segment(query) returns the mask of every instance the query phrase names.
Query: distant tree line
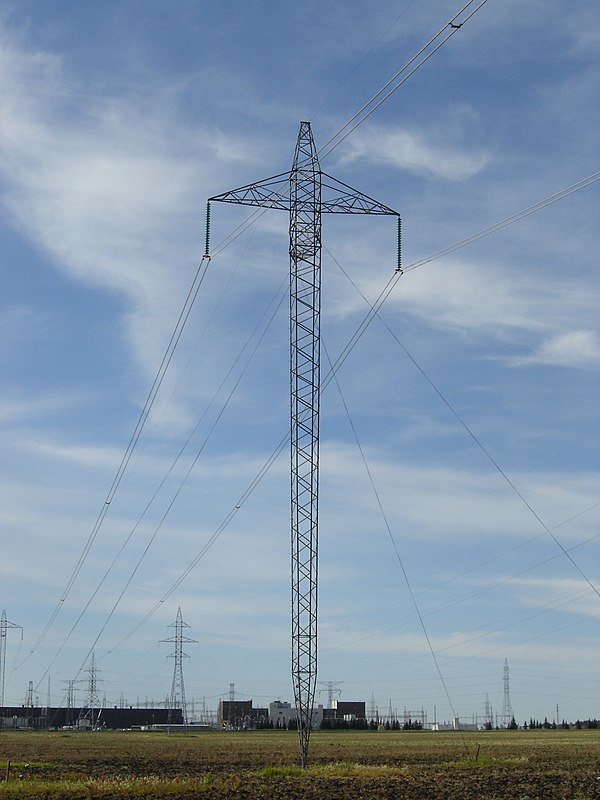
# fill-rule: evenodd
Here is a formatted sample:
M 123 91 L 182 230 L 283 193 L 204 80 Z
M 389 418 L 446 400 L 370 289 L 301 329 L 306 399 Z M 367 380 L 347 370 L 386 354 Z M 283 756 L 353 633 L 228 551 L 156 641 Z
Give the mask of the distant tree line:
M 332 718 L 323 720 L 320 726 L 321 730 L 377 730 L 381 729 L 398 731 L 401 730 L 421 730 L 423 726 L 421 722 L 416 720 L 407 720 L 403 722 L 396 720 L 386 720 L 383 724 L 373 719 L 369 720 L 361 718 L 348 720 Z
M 346 719 L 329 718 L 322 721 L 320 730 L 378 730 L 382 729 L 396 731 L 417 731 L 422 730 L 423 726 L 419 720 L 413 720 L 409 719 L 403 722 L 399 720 L 386 720 L 383 724 L 375 720 L 359 719 L 344 720 Z M 579 729 L 600 729 L 600 721 L 596 719 L 577 720 L 574 724 L 563 720 L 558 726 L 555 720 L 550 722 L 546 716 L 543 721 L 532 718 L 522 724 L 522 730 L 533 730 L 542 729 L 553 730 L 562 729 L 567 730 L 572 728 Z M 256 730 L 271 729 L 296 731 L 297 727 L 295 719 L 274 722 L 262 719 L 255 722 L 253 726 Z M 513 717 L 508 727 L 509 730 L 517 730 L 519 726 Z M 494 729 L 490 723 L 486 723 L 485 728 L 490 730 Z
M 550 722 L 546 716 L 543 721 L 531 718 L 527 724 L 527 720 L 523 725 L 523 730 L 532 729 L 544 729 L 553 730 L 562 729 L 567 730 L 573 727 L 578 730 L 585 729 L 596 729 L 600 728 L 600 723 L 597 719 L 577 720 L 574 724 L 568 722 L 563 719 L 559 726 L 555 721 Z

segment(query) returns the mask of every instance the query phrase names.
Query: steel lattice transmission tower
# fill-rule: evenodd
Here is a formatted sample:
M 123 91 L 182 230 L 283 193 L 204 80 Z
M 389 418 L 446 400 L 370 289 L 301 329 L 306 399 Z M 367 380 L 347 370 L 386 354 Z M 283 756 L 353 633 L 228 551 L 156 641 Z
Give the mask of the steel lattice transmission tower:
M 493 718 L 493 710 L 489 698 L 488 694 L 486 694 L 485 704 L 484 719 L 485 725 L 492 729 L 494 721 Z
M 325 688 L 319 691 L 320 694 L 323 691 L 327 691 L 328 699 L 328 708 L 333 708 L 334 694 L 341 695 L 341 689 L 335 688 L 344 682 L 326 681 L 328 682 L 320 682 Z
M 85 706 L 81 709 L 79 719 L 89 719 L 93 729 L 97 724 L 101 709 L 100 699 L 98 693 L 98 670 L 95 659 L 95 655 L 92 651 L 90 661 L 90 666 L 85 670 L 88 674 L 87 689 L 86 693 Z M 72 692 L 71 685 L 68 692 Z M 69 698 L 72 703 L 72 696 Z
M 503 672 L 504 694 L 502 712 L 502 727 L 506 729 L 509 727 L 513 718 L 513 713 L 510 695 L 510 686 L 509 688 L 510 681 L 509 668 L 507 659 L 505 657 Z
M 397 212 L 321 171 L 310 123 L 301 122 L 291 170 L 213 197 L 208 200 L 283 210 L 289 213 L 290 287 L 290 412 L 291 434 L 291 537 L 292 671 L 300 744 L 300 763 L 306 766 L 317 676 L 318 497 L 319 477 L 320 353 L 321 277 L 321 219 L 323 213 L 392 215 L 398 219 L 398 241 L 400 241 L 400 218 Z
M 167 627 L 175 629 L 175 635 L 160 641 L 176 644 L 174 651 L 169 657 L 174 658 L 174 668 L 171 692 L 169 698 L 168 721 L 169 727 L 172 723 L 172 718 L 173 712 L 179 703 L 181 705 L 184 725 L 187 725 L 187 716 L 183 672 L 183 658 L 190 658 L 183 650 L 183 643 L 196 643 L 198 642 L 184 635 L 184 630 L 190 629 L 190 625 L 184 622 L 182 616 L 181 608 L 179 606 L 175 622 Z
M 17 629 L 21 629 L 21 636 L 22 638 L 23 631 L 22 627 L 7 620 L 6 612 L 4 609 L 0 618 L 0 708 L 4 707 L 5 676 L 6 654 L 8 630 Z
M 68 679 L 61 682 L 67 684 L 66 706 L 67 710 L 67 724 L 71 725 L 73 721 L 73 711 L 75 704 L 75 688 L 77 681 L 76 679 Z

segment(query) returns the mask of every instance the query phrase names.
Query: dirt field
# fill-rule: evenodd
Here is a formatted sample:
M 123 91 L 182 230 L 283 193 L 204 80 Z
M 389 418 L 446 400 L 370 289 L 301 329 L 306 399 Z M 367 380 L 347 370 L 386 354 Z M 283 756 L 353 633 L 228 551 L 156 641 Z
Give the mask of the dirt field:
M 0 798 L 103 798 L 136 800 L 140 798 L 259 800 L 353 800 L 408 797 L 412 800 L 563 800 L 600 799 L 600 731 L 572 731 L 511 731 L 472 733 L 376 732 L 315 732 L 311 739 L 311 764 L 305 771 L 298 768 L 298 742 L 295 732 L 202 733 L 198 734 L 55 732 L 50 733 L 0 732 Z M 11 762 L 7 782 L 7 761 Z

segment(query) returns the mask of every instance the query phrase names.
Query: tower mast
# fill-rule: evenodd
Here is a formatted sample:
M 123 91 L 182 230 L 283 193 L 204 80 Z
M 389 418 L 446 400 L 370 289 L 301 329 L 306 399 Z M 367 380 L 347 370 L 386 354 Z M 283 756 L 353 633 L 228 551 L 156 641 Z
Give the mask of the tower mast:
M 321 242 L 321 177 L 319 163 L 309 123 L 301 123 L 290 178 L 290 392 L 291 414 L 291 508 L 292 674 L 297 713 L 302 765 L 306 763 L 313 711 L 317 672 L 317 605 L 320 372 Z
M 289 214 L 290 291 L 290 378 L 291 538 L 292 672 L 300 746 L 301 766 L 307 765 L 317 674 L 318 502 L 319 490 L 320 342 L 321 288 L 321 213 L 392 215 L 400 219 L 398 213 L 321 171 L 310 123 L 305 121 L 300 126 L 291 171 L 213 197 L 208 200 L 286 210 Z

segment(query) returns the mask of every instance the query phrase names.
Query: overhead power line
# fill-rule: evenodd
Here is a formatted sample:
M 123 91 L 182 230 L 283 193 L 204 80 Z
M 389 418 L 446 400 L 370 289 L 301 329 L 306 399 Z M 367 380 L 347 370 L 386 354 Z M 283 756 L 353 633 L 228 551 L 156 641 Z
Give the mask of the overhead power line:
M 435 34 L 343 125 L 321 146 L 318 155 L 321 160 L 325 158 L 336 148 L 410 78 L 417 70 L 473 17 L 488 0 L 470 0 Z M 246 230 L 258 221 L 268 210 L 266 202 L 262 208 L 258 208 L 243 221 L 210 251 L 213 258 L 232 243 Z M 288 173 L 282 173 L 267 179 L 276 184 L 278 180 L 286 177 Z M 273 205 L 278 201 L 277 188 L 272 191 Z M 406 12 L 407 6 L 391 26 Z M 471 8 L 477 1 L 478 6 Z
M 166 374 L 207 271 L 210 260 L 209 255 L 204 255 L 198 267 L 150 390 L 120 463 L 98 515 L 76 564 L 47 623 L 31 649 L 30 654 L 34 653 L 45 638 L 64 604 L 83 566 L 108 513 L 110 506 L 122 480 Z
M 322 160 L 336 148 L 392 95 L 432 56 L 474 16 L 488 0 L 480 0 L 474 9 L 469 10 L 478 0 L 470 0 L 450 20 L 371 97 L 320 149 L 319 155 Z
M 190 433 L 152 495 L 132 529 L 125 539 L 116 555 L 93 591 L 39 680 L 39 686 L 64 648 L 98 593 L 151 506 L 190 443 L 201 423 L 229 378 L 233 375 L 236 367 L 241 364 L 241 368 L 226 396 L 201 444 L 176 488 L 160 519 L 107 615 L 84 659 L 79 671 L 83 669 L 85 663 L 93 651 L 113 616 L 166 520 L 236 391 L 285 298 L 285 293 L 281 284 L 268 307 L 256 325 L 216 391 L 201 418 Z M 250 350 L 250 344 L 256 336 L 256 340 Z M 245 362 L 241 362 L 245 353 Z
M 393 532 L 372 472 L 369 465 L 356 428 L 344 396 L 336 373 L 331 365 L 330 373 L 333 377 L 345 412 L 358 449 L 381 516 L 402 574 L 432 659 L 454 719 L 457 715 L 454 704 L 451 696 L 427 627 L 411 581 L 395 537 Z M 461 736 L 463 745 L 468 753 L 468 748 L 464 736 Z

